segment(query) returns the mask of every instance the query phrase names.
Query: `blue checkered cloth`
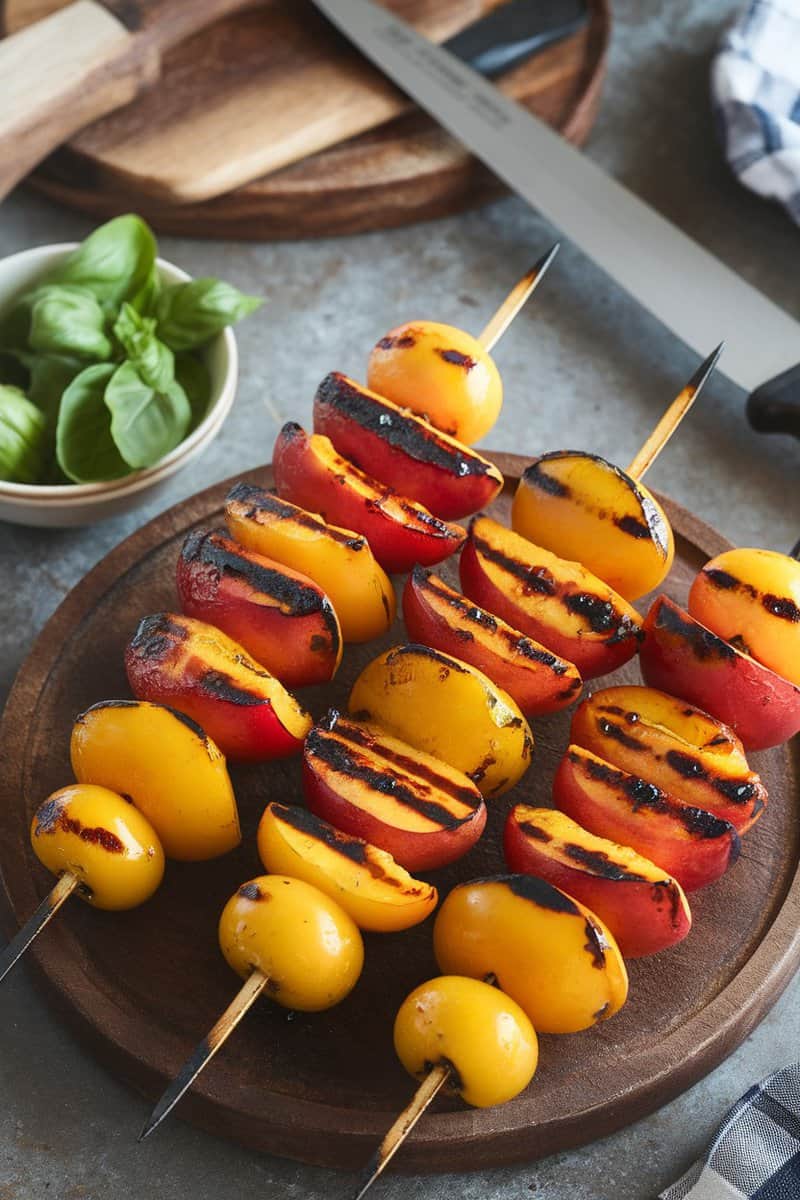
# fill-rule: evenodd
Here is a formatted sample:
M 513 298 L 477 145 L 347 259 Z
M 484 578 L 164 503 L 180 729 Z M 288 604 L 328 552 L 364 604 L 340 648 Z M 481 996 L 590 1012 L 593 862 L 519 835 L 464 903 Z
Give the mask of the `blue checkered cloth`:
M 800 0 L 750 0 L 745 13 L 726 34 L 712 68 L 712 99 L 727 160 L 740 182 L 757 193 L 781 203 L 795 222 L 800 224 Z
M 778 1070 L 748 1091 L 728 1113 L 706 1153 L 681 1179 L 661 1193 L 660 1200 L 798 1200 L 800 1196 L 800 1062 Z

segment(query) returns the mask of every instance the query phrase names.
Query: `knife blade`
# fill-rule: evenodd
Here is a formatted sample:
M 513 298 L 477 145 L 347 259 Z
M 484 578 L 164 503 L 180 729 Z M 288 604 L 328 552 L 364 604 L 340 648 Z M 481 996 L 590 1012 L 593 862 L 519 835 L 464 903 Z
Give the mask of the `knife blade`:
M 800 437 L 800 323 L 519 105 L 446 50 L 427 41 L 396 16 L 367 0 L 313 0 L 317 8 L 370 60 L 517 193 L 536 208 L 685 343 L 701 354 L 724 339 L 727 349 L 720 370 L 749 393 L 747 412 L 752 425 L 763 432 L 788 432 Z

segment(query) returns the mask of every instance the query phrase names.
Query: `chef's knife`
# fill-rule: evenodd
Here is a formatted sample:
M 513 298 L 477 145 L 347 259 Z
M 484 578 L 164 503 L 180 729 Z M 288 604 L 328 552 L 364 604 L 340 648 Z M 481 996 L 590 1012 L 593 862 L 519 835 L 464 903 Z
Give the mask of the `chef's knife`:
M 529 201 L 688 345 L 702 354 L 724 339 L 727 346 L 721 370 L 750 393 L 746 411 L 753 427 L 765 432 L 788 432 L 800 437 L 800 323 L 626 189 L 532 115 L 443 48 L 432 44 L 396 17 L 367 0 L 314 0 L 315 5 L 380 69 L 522 197 Z

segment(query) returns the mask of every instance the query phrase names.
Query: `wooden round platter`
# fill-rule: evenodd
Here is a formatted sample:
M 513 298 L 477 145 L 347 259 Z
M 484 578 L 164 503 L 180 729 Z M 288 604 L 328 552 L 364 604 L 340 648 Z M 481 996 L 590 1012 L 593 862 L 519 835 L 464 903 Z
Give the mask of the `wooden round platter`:
M 275 106 L 308 108 L 302 69 L 319 54 L 342 55 L 336 43 L 326 49 L 325 33 L 296 49 L 294 44 L 319 17 L 299 9 L 298 0 L 275 0 L 229 18 L 179 45 L 166 56 L 160 81 L 130 105 L 82 131 L 31 175 L 31 184 L 55 200 L 102 218 L 136 210 L 161 233 L 233 239 L 272 239 L 342 235 L 407 224 L 476 206 L 503 191 L 499 182 L 462 147 L 417 111 L 210 199 L 177 204 L 168 191 L 170 172 L 187 154 L 202 162 L 203 146 L 221 145 L 245 161 L 270 132 L 276 118 Z M 501 86 L 574 143 L 584 142 L 598 113 L 610 27 L 609 0 L 587 0 L 591 18 L 584 29 L 550 47 L 502 78 Z M 13 31 L 63 5 L 67 0 L 0 0 L 0 31 Z M 467 22 L 492 3 L 463 0 Z M 435 0 L 419 0 L 418 7 L 435 12 Z M 330 94 L 316 98 L 321 106 L 330 102 Z
M 709 1071 L 744 1039 L 778 997 L 800 962 L 800 907 L 797 745 L 751 756 L 771 793 L 764 818 L 745 839 L 740 860 L 720 882 L 691 897 L 695 926 L 683 944 L 652 958 L 630 962 L 631 992 L 627 1006 L 613 1019 L 579 1035 L 541 1038 L 541 1066 L 531 1086 L 514 1101 L 492 1110 L 469 1110 L 456 1100 L 437 1100 L 397 1159 L 400 1170 L 460 1170 L 527 1160 L 586 1142 L 644 1116 Z M 29 954 L 64 1014 L 92 1052 L 137 1090 L 154 1100 L 240 986 L 217 950 L 216 924 L 226 899 L 242 882 L 261 872 L 253 833 L 266 801 L 302 802 L 298 760 L 258 766 L 232 766 L 245 837 L 238 852 L 207 864 L 169 864 L 163 887 L 147 905 L 126 914 L 105 914 L 72 899 Z M 345 1003 L 321 1015 L 291 1014 L 266 1001 L 259 1002 L 179 1107 L 180 1117 L 251 1147 L 326 1166 L 349 1167 L 364 1163 L 414 1087 L 393 1054 L 391 1032 L 395 1010 L 412 986 L 436 974 L 429 921 L 405 934 L 366 936 L 366 971 Z M 33 810 L 48 793 L 71 780 L 67 742 L 74 717 L 96 700 L 129 696 L 122 660 L 124 645 L 143 614 L 175 607 L 174 569 L 181 540 L 192 527 L 218 525 L 229 480 L 191 498 L 150 522 L 101 561 L 62 603 L 36 642 L 12 689 L 0 733 L 0 858 L 3 924 L 11 935 L 53 883 L 29 850 L 28 829 Z M 487 833 L 462 861 L 429 876 L 444 893 L 454 882 L 503 870 L 499 839 L 506 811 L 517 800 L 549 805 L 553 771 L 568 741 L 569 712 L 535 722 L 536 750 L 531 768 L 514 790 L 491 803 Z M 677 559 L 666 590 L 681 602 L 697 568 L 727 545 L 719 535 L 675 503 L 665 502 L 676 532 Z M 383 641 L 348 648 L 334 684 L 301 693 L 314 715 L 345 704 L 350 685 L 368 659 L 405 635 L 399 622 Z M 504 521 L 524 460 L 496 454 L 507 484 L 493 511 Z M 635 661 L 604 683 L 640 681 Z M 269 467 L 243 476 L 268 487 L 273 482 Z M 452 562 L 441 572 L 453 580 Z

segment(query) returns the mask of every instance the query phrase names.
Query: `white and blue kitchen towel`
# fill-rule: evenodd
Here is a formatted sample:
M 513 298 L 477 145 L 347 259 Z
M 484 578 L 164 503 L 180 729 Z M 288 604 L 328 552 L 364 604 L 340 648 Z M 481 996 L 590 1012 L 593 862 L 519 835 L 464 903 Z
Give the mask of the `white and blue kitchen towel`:
M 745 13 L 726 34 L 712 68 L 712 96 L 727 160 L 739 180 L 750 189 L 783 205 L 793 220 L 800 225 L 800 0 L 750 0 Z
M 798 1200 L 800 1196 L 800 1062 L 777 1071 L 749 1090 L 729 1112 L 704 1156 L 681 1179 L 661 1193 L 660 1200 Z

